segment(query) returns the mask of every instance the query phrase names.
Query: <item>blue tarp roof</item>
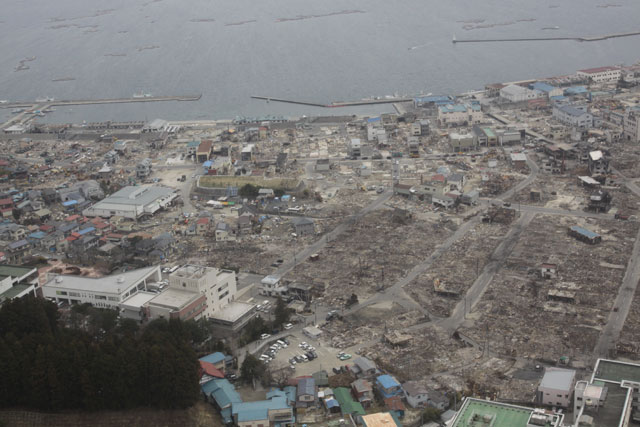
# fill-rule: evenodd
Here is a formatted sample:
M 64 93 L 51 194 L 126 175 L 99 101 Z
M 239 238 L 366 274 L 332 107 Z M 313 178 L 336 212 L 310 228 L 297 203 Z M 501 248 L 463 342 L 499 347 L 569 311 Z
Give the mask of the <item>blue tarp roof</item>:
M 377 122 L 381 120 L 381 118 L 379 117 L 375 117 L 367 119 L 367 122 L 370 123 Z
M 384 374 L 386 375 L 377 376 L 377 382 L 381 385 L 386 389 L 396 387 L 400 385 L 392 376 Z
M 61 204 L 65 207 L 71 206 L 76 204 L 79 202 L 76 200 L 71 200 L 64 202 Z
M 215 353 L 210 354 L 199 359 L 201 361 L 208 362 L 214 364 L 218 363 L 224 360 L 225 359 L 225 355 L 223 353 L 219 352 L 215 352 Z
M 206 168 L 208 168 L 212 166 L 213 164 L 213 162 L 209 160 L 203 163 L 203 167 Z
M 31 233 L 29 236 L 29 238 L 40 239 L 44 238 L 46 235 L 47 234 L 41 231 L 36 231 L 38 232 Z

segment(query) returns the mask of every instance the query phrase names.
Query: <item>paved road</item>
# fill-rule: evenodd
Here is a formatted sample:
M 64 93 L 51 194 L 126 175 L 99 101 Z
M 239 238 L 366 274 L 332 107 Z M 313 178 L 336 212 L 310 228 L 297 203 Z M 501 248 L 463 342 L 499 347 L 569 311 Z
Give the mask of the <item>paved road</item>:
M 601 357 L 609 357 L 609 353 L 615 347 L 629 312 L 636 291 L 640 280 L 640 231 L 639 229 L 634 245 L 628 265 L 617 295 L 613 308 L 595 346 L 593 354 L 594 359 Z M 640 188 L 635 183 L 628 179 L 618 171 L 613 171 L 625 180 L 625 184 L 636 196 L 640 197 Z
M 450 317 L 436 323 L 451 334 L 464 323 L 466 312 L 470 311 L 481 298 L 489 284 L 493 279 L 496 273 L 501 269 L 509 255 L 513 250 L 521 235 L 536 215 L 530 212 L 526 212 L 516 221 L 507 235 L 494 251 L 489 261 L 484 267 L 481 273 L 466 294 L 464 298 L 456 305 Z
M 393 301 L 408 309 L 416 309 L 420 311 L 425 315 L 432 317 L 427 310 L 417 303 L 405 292 L 403 288 L 414 280 L 421 274 L 428 270 L 437 259 L 456 242 L 460 239 L 480 221 L 480 215 L 473 217 L 461 225 L 456 232 L 435 249 L 435 250 L 429 257 L 413 267 L 408 274 L 401 278 L 393 285 L 385 290 L 385 292 L 375 295 L 350 309 L 346 314 L 352 314 L 365 307 L 372 305 L 381 301 Z M 511 189 L 495 198 L 501 202 L 530 185 L 536 178 L 539 172 L 539 168 L 536 163 L 527 156 L 527 162 L 530 168 L 531 172 L 526 179 L 520 182 Z M 525 213 L 525 216 L 530 215 L 533 219 L 533 214 Z M 505 241 L 509 239 L 509 235 L 506 235 Z
M 382 293 L 379 293 L 345 312 L 345 314 L 351 314 L 365 307 L 384 301 L 392 300 L 399 303 L 403 300 L 409 298 L 404 291 L 403 288 L 414 280 L 420 275 L 429 269 L 438 258 L 456 242 L 467 234 L 480 220 L 480 216 L 478 215 L 464 223 L 447 239 L 440 245 L 436 248 L 430 256 L 415 266 L 403 277 Z M 425 314 L 429 315 L 427 311 L 414 301 L 410 299 L 413 304 L 412 308 L 420 310 Z
M 609 357 L 609 351 L 614 348 L 629 312 L 640 278 L 640 231 L 639 229 L 628 265 L 616 299 L 612 310 L 609 315 L 607 322 L 601 333 L 597 344 L 594 349 L 594 359 L 600 357 L 604 358 Z
M 514 208 L 523 212 L 527 212 L 539 214 L 550 215 L 569 216 L 586 218 L 607 219 L 614 219 L 614 215 L 600 213 L 579 211 L 569 210 L 558 208 L 549 208 L 537 206 L 525 205 L 513 205 Z
M 272 275 L 282 277 L 295 268 L 295 266 L 303 262 L 311 255 L 318 252 L 325 247 L 328 242 L 336 239 L 341 234 L 346 231 L 349 227 L 353 223 L 370 212 L 379 208 L 390 199 L 393 194 L 392 190 L 387 190 L 378 197 L 371 203 L 345 221 L 341 223 L 331 231 L 327 233 L 322 237 L 301 251 L 296 253 L 295 258 L 286 260 Z

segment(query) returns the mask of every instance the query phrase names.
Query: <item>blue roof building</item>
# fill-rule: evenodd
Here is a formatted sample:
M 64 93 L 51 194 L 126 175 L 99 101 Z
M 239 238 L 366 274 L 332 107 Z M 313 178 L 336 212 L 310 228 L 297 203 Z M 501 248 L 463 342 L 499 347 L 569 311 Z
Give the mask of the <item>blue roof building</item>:
M 225 424 L 232 424 L 233 422 L 232 406 L 236 404 L 242 403 L 242 399 L 235 389 L 235 388 L 227 379 L 214 379 L 202 385 L 201 389 L 207 400 L 213 403 L 219 410 Z
M 287 398 L 283 396 L 274 396 L 270 399 L 253 402 L 244 402 L 233 404 L 232 411 L 233 419 L 237 425 L 246 425 L 247 423 L 268 426 L 283 427 L 292 425 L 295 421 L 292 409 L 287 402 Z
M 316 381 L 312 378 L 303 378 L 298 381 L 297 387 L 296 398 L 296 406 L 307 407 L 315 405 L 317 396 L 316 391 Z
M 39 241 L 45 237 L 46 237 L 46 233 L 45 233 L 41 231 L 36 231 L 38 232 L 31 233 L 28 237 L 28 239 L 32 239 L 38 241 Z
M 77 233 L 81 235 L 85 235 L 91 233 L 95 231 L 95 228 L 93 227 L 88 227 L 78 231 Z
M 467 111 L 467 106 L 463 104 L 449 104 L 447 105 L 441 105 L 439 108 L 442 113 L 462 112 L 463 113 Z
M 437 96 L 428 96 L 418 97 L 414 98 L 414 104 L 417 106 L 422 106 L 427 104 L 431 104 L 440 105 L 450 104 L 454 102 L 453 98 L 449 96 L 441 96 L 435 95 Z
M 376 386 L 379 391 L 384 399 L 395 396 L 398 396 L 403 394 L 402 388 L 400 384 L 393 376 L 385 374 L 386 375 L 381 375 L 376 378 Z
M 593 244 L 599 242 L 603 239 L 599 234 L 592 231 L 579 226 L 571 226 L 569 229 L 569 234 L 574 237 L 585 242 Z
M 586 87 L 582 86 L 574 86 L 572 87 L 566 88 L 564 91 L 564 95 L 568 96 L 577 95 L 587 94 L 588 93 L 588 89 Z
M 226 356 L 222 353 L 220 352 L 217 352 L 210 354 L 199 359 L 199 360 L 207 362 L 214 364 L 220 363 L 220 362 L 224 361 Z

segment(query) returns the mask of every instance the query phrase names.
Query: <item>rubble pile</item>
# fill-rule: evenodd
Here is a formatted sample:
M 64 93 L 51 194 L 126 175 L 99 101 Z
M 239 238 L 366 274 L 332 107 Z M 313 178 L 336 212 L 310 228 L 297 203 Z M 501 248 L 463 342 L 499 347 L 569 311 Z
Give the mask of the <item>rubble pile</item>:
M 430 221 L 413 220 L 402 226 L 393 222 L 392 210 L 385 209 L 370 213 L 359 219 L 346 231 L 335 240 L 331 240 L 320 253 L 319 261 L 307 261 L 294 272 L 290 273 L 284 278 L 300 281 L 318 281 L 328 283 L 327 292 L 348 295 L 355 293 L 361 299 L 393 284 L 410 269 L 432 252 L 438 242 L 450 234 L 449 230 Z
M 537 216 L 532 222 L 508 258 L 502 270 L 497 274 L 480 301 L 469 316 L 475 321 L 472 326 L 462 328 L 461 332 L 498 354 L 556 361 L 562 356 L 588 355 L 594 346 L 611 310 L 621 282 L 638 227 L 637 223 L 611 220 L 588 220 L 590 224 L 582 224 L 604 236 L 602 242 L 594 247 L 567 235 L 567 219 L 547 216 Z M 541 278 L 541 266 L 546 263 L 553 263 L 558 272 L 547 279 Z
M 461 298 L 476 279 L 493 252 L 500 242 L 502 237 L 508 232 L 510 227 L 496 223 L 492 224 L 479 223 L 439 257 L 428 271 L 422 274 L 414 281 L 405 288 L 411 296 L 431 313 L 437 316 L 448 316 Z

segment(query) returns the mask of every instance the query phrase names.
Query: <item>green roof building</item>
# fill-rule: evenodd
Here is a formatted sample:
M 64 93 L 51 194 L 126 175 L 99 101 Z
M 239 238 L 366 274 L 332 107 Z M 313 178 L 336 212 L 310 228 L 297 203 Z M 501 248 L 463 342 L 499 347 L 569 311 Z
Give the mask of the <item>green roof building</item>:
M 562 425 L 563 415 L 544 410 L 525 407 L 472 398 L 467 398 L 453 420 L 451 427 L 527 427 L 531 426 L 550 427 L 559 427 Z

